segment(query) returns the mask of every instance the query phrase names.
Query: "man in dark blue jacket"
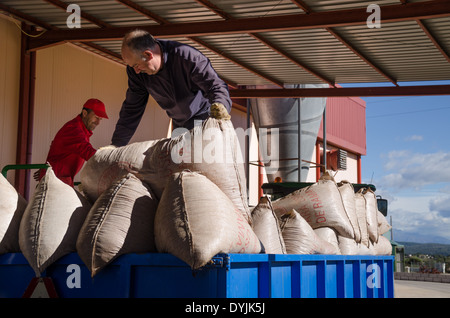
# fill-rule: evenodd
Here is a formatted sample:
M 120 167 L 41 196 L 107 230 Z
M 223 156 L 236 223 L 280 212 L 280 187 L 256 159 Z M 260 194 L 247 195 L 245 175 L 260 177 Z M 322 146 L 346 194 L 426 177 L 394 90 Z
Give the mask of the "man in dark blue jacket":
M 213 68 L 208 58 L 196 49 L 188 45 L 173 41 L 165 40 L 156 40 L 148 32 L 141 30 L 136 30 L 125 35 L 122 45 L 122 58 L 127 65 L 128 89 L 112 139 L 112 144 L 116 146 L 123 146 L 127 144 L 135 132 L 143 115 L 150 94 L 165 111 L 172 120 L 173 128 L 183 127 L 187 129 L 193 128 L 195 120 L 205 120 L 210 116 L 220 119 L 230 119 L 231 103 L 227 84 L 220 78 Z

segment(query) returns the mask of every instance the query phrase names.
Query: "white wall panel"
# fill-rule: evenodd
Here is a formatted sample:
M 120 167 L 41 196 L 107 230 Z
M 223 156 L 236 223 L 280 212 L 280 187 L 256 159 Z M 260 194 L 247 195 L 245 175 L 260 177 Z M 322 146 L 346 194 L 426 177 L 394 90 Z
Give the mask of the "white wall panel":
M 250 129 L 247 128 L 247 114 L 239 110 L 232 109 L 231 114 L 231 118 L 234 127 L 237 131 L 238 138 L 241 144 L 242 156 L 245 162 L 245 150 L 246 152 L 245 136 L 247 133 L 250 138 L 250 145 L 249 149 L 250 153 L 249 160 L 253 163 L 257 163 L 259 154 L 259 151 L 257 133 L 255 127 L 252 121 L 250 123 Z M 256 206 L 259 201 L 259 174 L 260 172 L 257 166 L 252 163 L 249 167 L 249 190 L 248 194 L 249 198 L 249 206 Z M 267 178 L 263 170 L 264 182 L 267 182 Z

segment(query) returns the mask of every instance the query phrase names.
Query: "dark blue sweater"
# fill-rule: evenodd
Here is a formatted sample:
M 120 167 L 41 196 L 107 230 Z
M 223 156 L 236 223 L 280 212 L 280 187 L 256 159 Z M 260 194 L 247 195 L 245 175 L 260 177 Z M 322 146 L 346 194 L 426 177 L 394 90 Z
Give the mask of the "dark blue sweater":
M 208 58 L 196 49 L 188 45 L 173 41 L 165 40 L 157 40 L 161 48 L 164 62 L 163 67 L 156 75 L 149 75 L 145 73 L 136 74 L 132 67 L 127 66 L 128 88 L 125 101 L 123 103 L 112 139 L 112 145 L 122 146 L 127 144 L 135 132 L 143 115 L 150 94 L 173 121 L 174 128 L 181 127 L 192 129 L 195 120 L 203 120 L 208 117 L 211 104 L 215 102 L 222 103 L 230 113 L 232 103 L 230 98 L 227 84 L 220 78 L 213 68 Z

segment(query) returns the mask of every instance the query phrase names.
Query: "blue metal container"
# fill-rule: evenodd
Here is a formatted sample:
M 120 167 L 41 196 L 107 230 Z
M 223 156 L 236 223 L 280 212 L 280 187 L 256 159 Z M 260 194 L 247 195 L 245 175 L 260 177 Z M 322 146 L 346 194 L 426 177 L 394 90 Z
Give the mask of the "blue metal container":
M 258 254 L 220 254 L 213 258 L 210 264 L 198 271 L 192 271 L 188 265 L 170 254 L 155 253 L 122 255 L 92 278 L 90 272 L 76 253 L 71 253 L 49 266 L 42 276 L 51 278 L 59 298 L 92 298 L 96 297 L 109 298 L 243 298 L 394 298 L 393 269 L 394 258 L 390 256 L 373 256 Z M 35 276 L 27 261 L 21 253 L 0 254 L 0 297 L 13 298 L 22 297 L 31 281 Z

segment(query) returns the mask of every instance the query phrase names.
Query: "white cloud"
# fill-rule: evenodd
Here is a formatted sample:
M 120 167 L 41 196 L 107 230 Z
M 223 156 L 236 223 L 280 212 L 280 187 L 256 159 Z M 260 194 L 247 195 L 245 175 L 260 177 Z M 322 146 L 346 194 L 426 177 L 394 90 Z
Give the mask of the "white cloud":
M 450 195 L 444 195 L 439 197 L 438 197 L 431 200 L 430 201 L 429 207 L 431 211 L 435 211 L 439 213 L 442 217 L 450 217 Z
M 440 183 L 450 183 L 450 153 L 440 152 L 424 154 L 420 153 L 414 153 L 410 151 L 402 150 L 398 151 L 392 151 L 383 157 L 385 160 L 384 168 L 388 171 L 393 172 L 384 176 L 381 181 L 385 187 L 400 189 L 411 188 L 421 188 L 426 185 Z
M 395 200 L 394 199 L 390 205 L 391 209 L 396 209 L 408 211 L 409 213 L 422 214 L 429 212 L 430 201 L 434 199 L 434 196 L 425 195 L 407 196 L 399 194 L 394 196 Z
M 441 151 L 432 153 L 420 153 L 408 150 L 395 150 L 381 155 L 385 174 L 373 181 L 377 188 L 376 193 L 387 199 L 389 203 L 388 212 L 388 218 L 392 217 L 394 230 L 398 229 L 410 233 L 416 233 L 421 235 L 438 236 L 450 239 L 450 153 Z
M 444 217 L 438 212 L 424 210 L 420 212 L 411 210 L 405 205 L 405 209 L 394 207 L 390 207 L 388 218 L 392 217 L 392 224 L 395 234 L 395 228 L 410 233 L 416 233 L 419 235 L 437 236 L 446 238 L 450 240 L 450 234 L 449 230 L 450 224 L 450 217 Z
M 387 188 L 377 188 L 376 193 L 380 192 L 383 198 L 388 198 L 388 218 L 392 217 L 394 230 L 397 229 L 410 233 L 416 233 L 421 235 L 438 236 L 446 238 L 450 240 L 450 186 L 434 189 L 431 186 L 420 189 L 401 189 L 391 190 Z M 400 172 L 397 176 L 404 177 Z M 402 178 L 405 183 L 407 178 Z
M 424 139 L 423 136 L 419 135 L 412 135 L 407 137 L 406 136 L 405 141 L 422 141 Z

